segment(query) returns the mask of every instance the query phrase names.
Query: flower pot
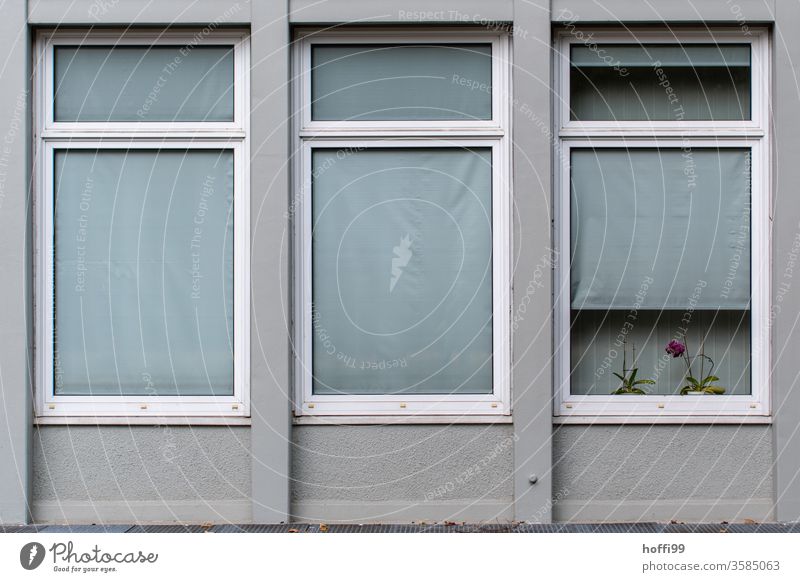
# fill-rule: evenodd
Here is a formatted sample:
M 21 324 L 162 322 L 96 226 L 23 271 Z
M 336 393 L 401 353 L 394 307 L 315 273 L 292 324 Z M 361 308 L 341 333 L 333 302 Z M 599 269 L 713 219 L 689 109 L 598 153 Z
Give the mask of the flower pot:
M 685 395 L 704 395 L 704 392 L 700 391 L 689 391 L 685 393 L 687 394 Z

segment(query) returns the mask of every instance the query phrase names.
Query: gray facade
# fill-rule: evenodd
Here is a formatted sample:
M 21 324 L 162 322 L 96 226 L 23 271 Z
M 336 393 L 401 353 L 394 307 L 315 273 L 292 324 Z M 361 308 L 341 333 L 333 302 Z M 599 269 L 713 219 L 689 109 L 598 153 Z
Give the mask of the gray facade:
M 0 429 L 0 523 L 168 521 L 212 522 L 353 521 L 357 522 L 476 521 L 800 520 L 800 394 L 798 390 L 800 293 L 795 287 L 771 297 L 772 415 L 755 423 L 706 422 L 638 423 L 591 419 L 567 423 L 553 417 L 553 288 L 551 278 L 536 275 L 537 265 L 552 253 L 554 142 L 552 127 L 553 35 L 565 21 L 588 25 L 761 25 L 770 28 L 773 61 L 771 74 L 772 288 L 784 283 L 800 226 L 800 204 L 793 192 L 799 182 L 800 96 L 795 77 L 800 48 L 794 26 L 800 19 L 800 4 L 783 0 L 625 2 L 488 0 L 395 1 L 391 0 L 261 0 L 177 0 L 155 3 L 144 0 L 27 0 L 0 6 L 0 48 L 4 58 L 0 96 L 0 299 Z M 291 55 L 294 27 L 352 24 L 423 28 L 428 25 L 513 27 L 513 97 L 512 120 L 513 179 L 512 310 L 528 304 L 512 335 L 512 416 L 504 420 L 407 422 L 401 418 L 382 423 L 356 418 L 315 424 L 293 418 L 292 327 L 292 145 Z M 32 50 L 36 29 L 72 26 L 202 26 L 228 13 L 227 25 L 250 29 L 250 188 L 251 210 L 250 417 L 242 422 L 175 423 L 164 419 L 117 424 L 43 423 L 33 412 L 34 378 L 32 204 Z M 541 283 L 532 299 L 526 288 L 533 279 Z

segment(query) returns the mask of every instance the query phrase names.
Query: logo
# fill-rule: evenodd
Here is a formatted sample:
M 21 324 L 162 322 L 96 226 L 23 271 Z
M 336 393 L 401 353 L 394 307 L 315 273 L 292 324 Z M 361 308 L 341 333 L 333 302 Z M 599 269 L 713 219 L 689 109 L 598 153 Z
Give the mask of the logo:
M 30 542 L 23 546 L 20 552 L 20 562 L 22 567 L 27 570 L 33 570 L 40 566 L 44 559 L 46 552 L 44 546 L 37 542 Z
M 403 268 L 407 266 L 413 254 L 411 247 L 410 235 L 406 235 L 402 237 L 398 246 L 393 247 L 394 256 L 391 261 L 391 276 L 389 289 L 390 293 L 392 292 L 403 273 Z

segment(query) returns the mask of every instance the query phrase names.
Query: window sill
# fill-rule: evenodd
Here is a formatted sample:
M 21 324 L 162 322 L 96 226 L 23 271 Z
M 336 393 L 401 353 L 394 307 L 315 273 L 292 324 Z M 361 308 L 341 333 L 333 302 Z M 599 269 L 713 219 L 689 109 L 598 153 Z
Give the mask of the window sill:
M 346 416 L 327 415 L 323 416 L 303 415 L 293 417 L 293 424 L 298 425 L 408 425 L 435 424 L 440 425 L 463 424 L 512 424 L 512 415 L 380 415 Z
M 637 416 L 633 415 L 625 416 L 584 416 L 573 415 L 569 416 L 553 416 L 553 424 L 558 425 L 677 425 L 741 425 L 745 424 L 752 425 L 772 425 L 772 416 L 754 415 L 683 415 L 661 416 Z
M 182 426 L 250 426 L 252 420 L 248 417 L 199 416 L 195 417 L 187 416 L 40 416 L 34 418 L 34 424 L 38 426 L 57 425 L 80 425 L 99 426 L 103 425 L 116 426 L 154 425 L 159 426 L 169 425 Z

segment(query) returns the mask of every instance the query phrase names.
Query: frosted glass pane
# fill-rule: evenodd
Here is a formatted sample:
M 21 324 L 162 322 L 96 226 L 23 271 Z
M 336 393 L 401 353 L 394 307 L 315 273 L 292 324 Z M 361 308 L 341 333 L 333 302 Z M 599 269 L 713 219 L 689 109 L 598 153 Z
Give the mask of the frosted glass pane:
M 492 285 L 491 154 L 489 149 L 369 149 L 357 152 L 318 148 L 313 154 L 313 389 L 315 394 L 405 394 L 492 393 Z
M 571 160 L 571 306 L 578 310 L 620 308 L 657 309 L 685 309 L 691 299 L 698 309 L 748 309 L 750 300 L 750 150 L 743 148 L 705 148 L 693 149 L 667 148 L 597 149 L 572 149 Z
M 684 358 L 674 358 L 665 352 L 665 347 L 670 340 L 677 339 L 687 342 L 690 355 L 694 356 L 701 350 L 714 361 L 713 374 L 721 379 L 714 384 L 726 388 L 725 395 L 749 395 L 751 391 L 750 362 L 750 312 L 733 310 L 717 311 L 695 310 L 690 312 L 687 305 L 687 311 L 626 310 L 573 312 L 571 335 L 571 358 L 572 362 L 571 394 L 590 395 L 609 395 L 620 387 L 620 380 L 612 374 L 623 372 L 623 349 L 627 346 L 626 371 L 638 368 L 637 378 L 655 380 L 655 385 L 638 386 L 651 394 L 678 394 L 686 382 L 687 367 Z M 709 363 L 697 359 L 693 364 L 693 372 L 697 377 L 709 375 Z
M 312 120 L 480 120 L 491 119 L 492 92 L 491 83 L 491 44 L 459 44 L 452 45 L 317 45 L 312 48 Z
M 94 46 L 72 47 L 61 46 L 55 48 L 55 95 L 54 116 L 56 121 L 233 121 L 233 100 L 234 73 L 232 46 L 206 46 L 198 47 L 174 46 Z
M 233 335 L 233 156 L 227 150 L 62 150 L 55 153 L 55 393 L 61 395 L 233 395 L 232 339 Z
M 751 74 L 749 45 L 724 44 L 720 45 L 598 45 L 598 51 L 584 46 L 575 46 L 571 48 L 570 95 L 571 120 L 582 121 L 615 120 L 619 121 L 640 120 L 665 121 L 714 120 L 749 120 L 751 116 Z

